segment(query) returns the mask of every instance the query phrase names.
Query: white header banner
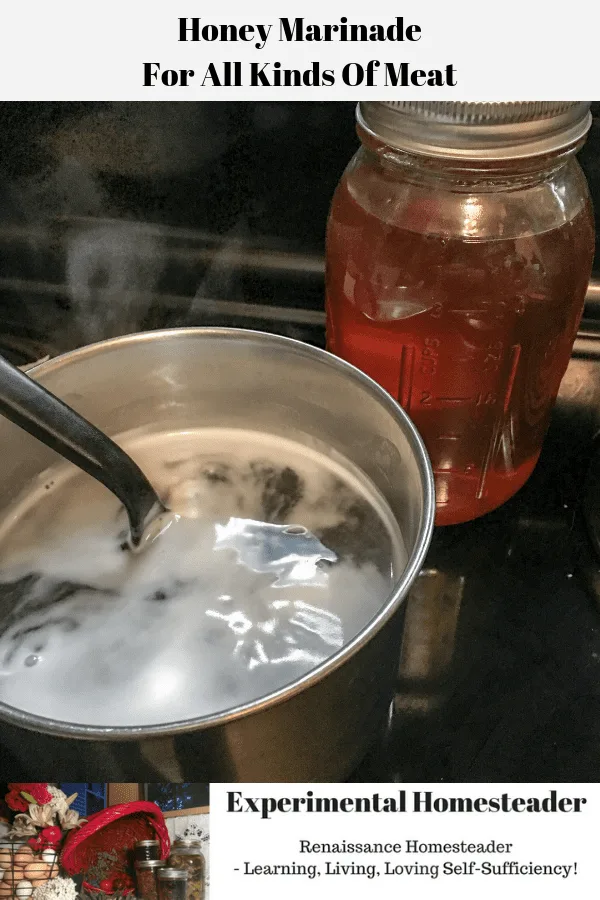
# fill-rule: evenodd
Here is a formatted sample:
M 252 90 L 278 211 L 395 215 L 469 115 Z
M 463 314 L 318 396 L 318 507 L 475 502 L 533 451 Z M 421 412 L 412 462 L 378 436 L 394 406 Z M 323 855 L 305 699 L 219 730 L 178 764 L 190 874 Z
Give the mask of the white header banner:
M 337 897 L 384 900 L 403 897 L 505 900 L 506 896 L 520 900 L 594 896 L 598 893 L 597 837 L 600 826 L 600 789 L 598 784 L 505 784 L 483 783 L 455 784 L 211 784 L 211 900 L 239 897 L 249 900 L 299 900 Z
M 557 9 L 553 3 L 505 0 L 500 4 L 482 4 L 479 0 L 431 1 L 409 0 L 400 6 L 379 1 L 356 5 L 338 0 L 282 2 L 203 4 L 186 0 L 174 4 L 149 0 L 106 0 L 93 6 L 77 0 L 34 0 L 28 3 L 5 0 L 0 6 L 0 99 L 51 101 L 84 100 L 353 100 L 362 99 L 561 100 L 590 99 L 600 94 L 600 69 L 596 60 L 600 18 L 600 4 L 577 0 Z

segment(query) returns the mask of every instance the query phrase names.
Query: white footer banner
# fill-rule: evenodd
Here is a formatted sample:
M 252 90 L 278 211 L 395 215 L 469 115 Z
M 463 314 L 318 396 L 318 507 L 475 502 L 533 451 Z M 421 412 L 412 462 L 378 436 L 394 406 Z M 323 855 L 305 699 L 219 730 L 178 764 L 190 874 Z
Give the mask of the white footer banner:
M 473 783 L 463 784 L 339 784 L 211 784 L 211 900 L 240 897 L 246 900 L 285 900 L 325 898 L 397 898 L 418 891 L 419 898 L 450 896 L 495 898 L 543 896 L 545 900 L 566 897 L 593 897 L 598 893 L 600 876 L 600 789 L 598 783 L 518 784 Z

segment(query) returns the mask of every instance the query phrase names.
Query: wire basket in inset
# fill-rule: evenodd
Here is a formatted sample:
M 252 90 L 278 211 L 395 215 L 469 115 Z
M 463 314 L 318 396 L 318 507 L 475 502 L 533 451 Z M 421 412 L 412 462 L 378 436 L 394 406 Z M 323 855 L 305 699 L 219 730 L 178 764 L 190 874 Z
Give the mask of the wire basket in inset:
M 54 850 L 34 851 L 28 844 L 21 841 L 0 840 L 0 870 L 2 874 L 0 881 L 0 900 L 28 900 L 36 889 L 59 875 L 58 853 Z

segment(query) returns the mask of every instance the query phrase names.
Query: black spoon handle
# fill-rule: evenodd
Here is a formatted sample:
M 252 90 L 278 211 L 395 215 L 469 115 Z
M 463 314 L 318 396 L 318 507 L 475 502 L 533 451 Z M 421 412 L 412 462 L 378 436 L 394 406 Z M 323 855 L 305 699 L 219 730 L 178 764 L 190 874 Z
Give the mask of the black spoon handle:
M 132 542 L 137 547 L 152 510 L 160 513 L 164 508 L 152 486 L 135 462 L 107 436 L 42 386 L 0 356 L 0 413 L 102 483 L 122 501 L 128 515 Z

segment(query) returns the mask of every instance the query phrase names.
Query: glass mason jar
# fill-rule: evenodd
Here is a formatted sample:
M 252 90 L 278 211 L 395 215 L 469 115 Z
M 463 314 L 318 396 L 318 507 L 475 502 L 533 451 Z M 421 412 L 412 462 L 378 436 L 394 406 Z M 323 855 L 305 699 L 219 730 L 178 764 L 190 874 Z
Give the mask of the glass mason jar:
M 348 166 L 333 197 L 327 232 L 327 341 L 329 350 L 365 371 L 401 403 L 421 433 L 432 461 L 436 484 L 436 524 L 443 525 L 468 521 L 500 506 L 523 485 L 536 465 L 559 386 L 569 361 L 582 311 L 594 253 L 593 217 L 586 180 L 575 157 L 590 126 L 589 103 L 470 103 L 436 102 L 375 103 L 360 103 L 357 113 L 360 148 Z
M 186 900 L 187 896 L 188 876 L 188 871 L 167 867 L 162 867 L 157 869 L 158 896 L 159 900 Z
M 141 900 L 158 900 L 158 871 L 166 866 L 167 862 L 156 859 L 136 860 L 135 869 L 137 892 L 137 897 Z
M 173 842 L 168 865 L 187 871 L 188 875 L 188 885 L 187 896 L 188 900 L 203 900 L 204 896 L 205 872 L 205 861 L 202 849 L 202 843 L 197 840 L 181 838 Z

